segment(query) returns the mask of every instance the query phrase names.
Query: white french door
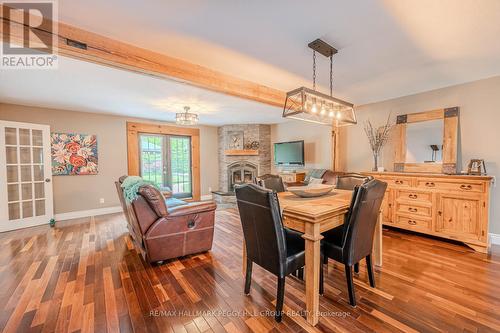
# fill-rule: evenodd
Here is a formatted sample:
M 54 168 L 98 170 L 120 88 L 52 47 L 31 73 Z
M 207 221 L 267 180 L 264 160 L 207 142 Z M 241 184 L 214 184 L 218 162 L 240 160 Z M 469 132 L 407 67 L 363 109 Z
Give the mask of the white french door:
M 52 175 L 51 170 L 50 129 L 48 125 L 0 121 L 0 232 L 49 223 L 53 216 Z

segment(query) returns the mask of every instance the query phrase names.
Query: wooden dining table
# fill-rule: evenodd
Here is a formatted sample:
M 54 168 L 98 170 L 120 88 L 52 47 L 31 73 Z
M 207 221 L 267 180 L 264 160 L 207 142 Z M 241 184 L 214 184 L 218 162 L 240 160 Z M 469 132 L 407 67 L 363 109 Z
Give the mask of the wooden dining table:
M 305 239 L 305 280 L 306 302 L 306 319 L 309 324 L 314 326 L 318 323 L 319 317 L 319 278 L 321 262 L 320 243 L 323 237 L 321 233 L 334 228 L 343 224 L 350 205 L 352 195 L 352 191 L 336 189 L 329 194 L 315 198 L 300 198 L 290 192 L 286 192 L 278 193 L 279 203 L 282 210 L 283 223 L 286 227 L 303 233 L 302 237 Z M 373 255 L 375 266 L 382 266 L 382 231 L 380 213 L 374 237 Z M 243 271 L 246 272 L 246 255 L 245 246 L 243 246 Z

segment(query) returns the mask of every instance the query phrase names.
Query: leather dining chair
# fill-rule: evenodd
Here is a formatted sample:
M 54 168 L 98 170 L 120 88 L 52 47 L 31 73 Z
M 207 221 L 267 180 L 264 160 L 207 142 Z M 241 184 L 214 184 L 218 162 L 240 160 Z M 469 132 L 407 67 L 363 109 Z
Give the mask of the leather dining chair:
M 347 174 L 338 175 L 337 178 L 336 187 L 337 189 L 352 190 L 356 187 L 355 186 L 361 185 L 366 182 L 374 178 L 371 176 L 367 176 L 355 173 L 345 173 Z
M 279 193 L 285 191 L 285 188 L 282 179 L 279 175 L 266 174 L 261 176 L 257 177 L 257 184 L 267 189 L 272 190 Z
M 354 190 L 355 187 L 364 183 L 372 179 L 372 176 L 365 176 L 360 174 L 354 173 L 347 173 L 341 174 L 336 176 L 336 184 L 335 188 L 337 189 L 350 190 Z M 359 265 L 357 262 L 354 266 L 354 272 L 357 273 L 359 272 Z M 324 256 L 324 264 L 328 264 L 328 257 Z
M 300 233 L 283 227 L 277 194 L 275 191 L 268 190 L 253 184 L 235 185 L 236 197 L 245 241 L 247 258 L 244 293 L 248 295 L 250 290 L 253 262 L 275 275 L 278 279 L 275 321 L 281 322 L 285 288 L 285 277 L 305 266 L 305 242 Z M 320 294 L 323 294 L 323 277 L 321 271 L 320 278 Z
M 344 225 L 323 233 L 324 238 L 322 241 L 322 252 L 324 256 L 344 264 L 350 303 L 352 306 L 356 306 L 354 287 L 353 283 L 352 266 L 358 264 L 361 259 L 366 258 L 367 269 L 370 286 L 375 287 L 372 258 L 372 249 L 375 229 L 382 201 L 387 187 L 387 183 L 373 179 L 359 186 L 355 186 L 350 207 Z

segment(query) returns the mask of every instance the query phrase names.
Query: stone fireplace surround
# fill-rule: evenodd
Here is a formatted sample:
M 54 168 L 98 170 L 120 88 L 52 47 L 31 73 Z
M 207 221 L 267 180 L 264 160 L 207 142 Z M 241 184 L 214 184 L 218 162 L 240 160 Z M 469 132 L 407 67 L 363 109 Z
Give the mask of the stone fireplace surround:
M 219 192 L 223 193 L 226 192 L 226 196 L 231 195 L 233 182 L 239 183 L 246 182 L 252 182 L 255 176 L 266 174 L 271 172 L 271 125 L 249 124 L 241 125 L 226 125 L 218 128 L 218 150 L 219 172 Z M 226 155 L 225 151 L 228 147 L 229 138 L 227 133 L 234 131 L 244 131 L 244 143 L 250 143 L 254 141 L 259 141 L 259 155 L 248 155 L 236 156 Z

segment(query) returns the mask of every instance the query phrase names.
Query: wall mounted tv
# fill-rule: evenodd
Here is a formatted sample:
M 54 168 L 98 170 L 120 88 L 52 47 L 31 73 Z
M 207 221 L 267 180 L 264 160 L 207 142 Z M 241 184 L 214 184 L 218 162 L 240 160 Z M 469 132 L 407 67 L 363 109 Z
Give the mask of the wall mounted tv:
M 275 165 L 293 165 L 304 166 L 304 140 L 300 141 L 295 141 L 276 143 L 274 145 L 274 159 Z

